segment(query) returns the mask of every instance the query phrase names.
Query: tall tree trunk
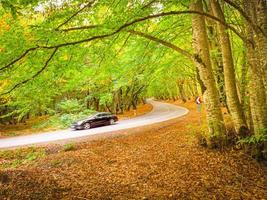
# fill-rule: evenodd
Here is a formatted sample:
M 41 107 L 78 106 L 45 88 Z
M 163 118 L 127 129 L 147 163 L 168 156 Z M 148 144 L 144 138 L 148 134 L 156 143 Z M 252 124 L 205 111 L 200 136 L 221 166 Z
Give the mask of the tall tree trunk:
M 225 132 L 226 132 L 223 119 L 222 113 L 220 107 L 219 94 L 217 89 L 215 80 L 211 64 L 208 40 L 204 16 L 193 15 L 192 19 L 193 37 L 193 44 L 195 51 L 195 58 L 198 62 L 196 64 L 199 70 L 201 80 L 202 80 L 207 90 L 204 93 L 204 100 L 206 109 L 207 117 L 207 121 L 209 132 L 207 139 L 207 143 L 209 147 L 214 147 L 219 146 L 224 144 L 225 140 Z M 191 5 L 191 9 L 199 12 L 203 12 L 202 1 L 198 0 L 196 1 L 192 1 Z
M 212 67 L 214 72 L 215 78 L 215 80 L 217 84 L 218 90 L 219 88 L 220 102 L 224 105 L 222 106 L 226 106 L 226 107 L 229 112 L 228 106 L 226 102 L 225 85 L 225 83 L 223 71 L 223 66 L 222 55 L 221 51 L 219 47 L 219 43 L 218 34 L 216 28 L 216 23 L 214 23 L 214 20 L 207 18 L 206 17 L 207 28 L 209 41 L 210 49 L 212 49 L 211 55 L 211 59 Z M 213 15 L 212 8 L 211 10 L 211 6 L 209 3 L 208 8 L 209 14 Z
M 203 95 L 206 89 L 206 88 L 203 82 L 200 77 L 199 69 L 197 67 L 196 69 L 196 79 L 200 87 L 200 91 L 202 95 Z
M 178 85 L 180 99 L 184 102 L 186 102 L 186 97 L 184 89 L 184 80 L 178 80 L 177 83 L 177 87 Z
M 267 35 L 266 26 L 267 21 L 266 16 L 266 4 L 264 0 L 254 1 L 248 0 L 244 0 L 244 5 L 246 14 L 252 19 L 252 23 L 260 26 L 262 31 L 265 32 L 264 36 L 262 32 L 253 28 L 251 23 L 246 23 L 247 27 L 248 37 L 250 42 L 246 43 L 247 47 L 248 61 L 250 68 L 250 72 L 251 76 L 249 89 L 250 95 L 251 114 L 252 116 L 254 130 L 255 134 L 259 134 L 263 132 L 262 131 L 267 129 L 267 96 L 266 75 L 267 62 L 266 58 L 267 52 L 267 39 L 265 35 Z
M 220 102 L 224 105 L 222 106 L 226 106 L 228 111 L 228 106 L 226 101 L 225 86 L 225 81 L 223 71 L 223 66 L 222 61 L 221 54 L 217 49 L 216 54 L 217 55 L 212 56 L 211 60 L 212 64 L 212 67 L 215 73 L 215 79 L 217 84 L 218 90 L 219 88 Z M 214 44 L 213 43 L 211 47 L 213 47 Z M 214 43 L 214 41 L 211 42 Z M 216 45 L 215 48 L 217 48 Z
M 246 46 L 244 46 L 244 50 L 242 55 L 242 59 L 241 74 L 239 86 L 240 96 L 240 101 L 242 108 L 244 111 L 246 117 L 246 121 L 251 133 L 253 133 L 253 125 L 251 113 L 250 102 L 250 97 L 248 93 L 248 85 L 249 81 L 248 76 L 248 70 L 249 68 L 247 59 L 247 55 Z
M 259 33 L 257 38 L 256 39 L 257 47 L 257 51 L 259 55 L 259 61 L 261 68 L 260 68 L 262 73 L 263 81 L 265 89 L 266 101 L 267 99 L 267 58 L 266 60 L 267 52 L 267 4 L 266 0 L 258 0 L 256 9 L 257 11 L 257 23 L 258 25 L 264 33 L 266 35 L 264 35 L 261 33 Z
M 247 55 L 246 50 L 244 50 L 243 53 L 242 60 L 243 60 L 241 68 L 240 89 L 240 101 L 241 105 L 245 111 L 246 110 L 247 110 L 246 94 L 247 90 L 248 82 L 248 72 Z M 244 45 L 244 49 L 246 48 Z
M 236 84 L 235 72 L 231 46 L 229 36 L 227 32 L 227 29 L 223 24 L 219 23 L 217 25 L 219 39 L 220 47 L 222 53 L 223 67 L 225 84 L 225 88 L 227 104 L 229 108 L 230 112 L 235 128 L 235 129 L 239 136 L 244 136 L 248 134 L 248 128 L 243 110 L 239 99 Z M 211 5 L 213 12 L 214 15 L 222 21 L 226 22 L 225 21 L 224 15 L 219 3 L 217 0 L 211 0 Z

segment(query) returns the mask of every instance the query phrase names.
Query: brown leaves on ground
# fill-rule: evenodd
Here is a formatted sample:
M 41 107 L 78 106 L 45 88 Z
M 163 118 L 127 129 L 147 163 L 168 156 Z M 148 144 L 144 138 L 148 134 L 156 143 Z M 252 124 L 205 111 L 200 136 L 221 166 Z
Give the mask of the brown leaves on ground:
M 185 104 L 192 110 L 187 116 L 177 119 L 147 127 L 136 128 L 126 131 L 120 131 L 124 135 L 108 138 L 104 138 L 86 143 L 77 144 L 74 151 L 61 152 L 54 151 L 31 166 L 25 167 L 15 170 L 2 170 L 1 175 L 7 178 L 0 183 L 0 199 L 101 199 L 216 199 L 267 199 L 267 167 L 260 164 L 240 151 L 226 150 L 222 152 L 203 148 L 197 145 L 197 141 L 192 133 L 198 129 L 199 125 L 198 115 L 192 104 Z

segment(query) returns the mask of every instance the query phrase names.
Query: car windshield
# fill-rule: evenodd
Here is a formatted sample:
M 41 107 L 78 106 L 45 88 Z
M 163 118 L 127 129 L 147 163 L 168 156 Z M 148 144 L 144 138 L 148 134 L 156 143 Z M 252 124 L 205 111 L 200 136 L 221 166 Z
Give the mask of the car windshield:
M 102 117 L 110 115 L 110 113 L 98 113 L 94 116 L 98 117 Z
M 95 117 L 100 113 L 94 113 L 90 115 L 81 119 L 82 120 L 87 120 Z

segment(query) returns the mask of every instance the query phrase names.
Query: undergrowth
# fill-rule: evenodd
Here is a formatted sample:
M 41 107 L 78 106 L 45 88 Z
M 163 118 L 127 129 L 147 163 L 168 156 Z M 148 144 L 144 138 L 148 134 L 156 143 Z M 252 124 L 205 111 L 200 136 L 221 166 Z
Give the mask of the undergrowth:
M 72 100 L 64 100 L 57 104 L 52 116 L 46 121 L 36 125 L 32 127 L 35 128 L 46 128 L 50 127 L 57 128 L 66 128 L 70 126 L 75 121 L 83 119 L 94 113 L 95 111 L 90 109 L 86 109 L 82 103 L 75 99 L 70 99 Z
M 64 145 L 63 148 L 64 151 L 72 151 L 76 149 L 75 144 L 71 143 L 68 143 Z
M 11 168 L 16 168 L 22 165 L 25 165 L 35 161 L 45 156 L 46 154 L 45 150 L 40 148 L 37 148 L 31 147 L 26 149 L 10 150 L 0 151 L 0 169 Z
M 267 135 L 265 132 L 265 131 L 260 134 L 249 136 L 239 140 L 237 143 L 238 144 L 242 146 L 242 148 L 254 158 L 258 160 L 267 160 Z

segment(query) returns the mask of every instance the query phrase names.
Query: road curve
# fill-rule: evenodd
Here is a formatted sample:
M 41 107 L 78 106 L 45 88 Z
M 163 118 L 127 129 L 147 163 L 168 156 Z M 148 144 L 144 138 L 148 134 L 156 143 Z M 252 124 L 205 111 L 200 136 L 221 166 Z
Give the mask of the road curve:
M 37 144 L 53 142 L 54 143 L 57 141 L 67 140 L 75 138 L 80 138 L 82 137 L 100 134 L 108 134 L 117 131 L 132 128 L 153 124 L 165 121 L 186 115 L 189 111 L 185 108 L 170 104 L 151 100 L 148 100 L 148 103 L 152 104 L 153 108 L 151 112 L 148 113 L 141 116 L 130 119 L 122 120 L 115 124 L 116 125 L 106 126 L 100 127 L 87 130 L 76 131 L 69 129 L 50 132 L 41 133 L 30 135 L 20 136 L 8 138 L 0 139 L 0 149 L 13 148 L 18 148 L 24 146 L 36 145 Z

